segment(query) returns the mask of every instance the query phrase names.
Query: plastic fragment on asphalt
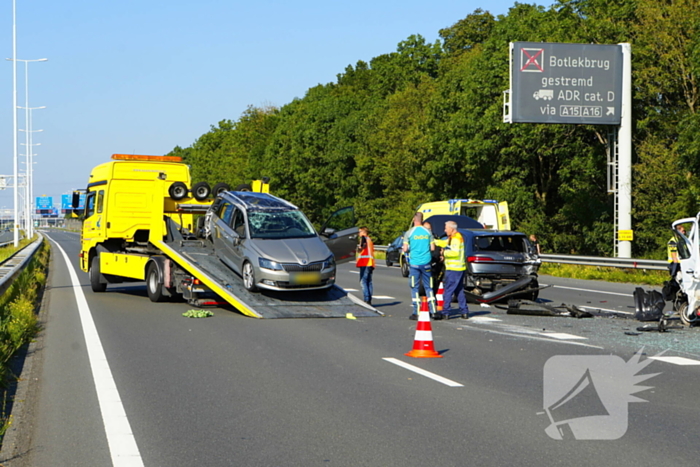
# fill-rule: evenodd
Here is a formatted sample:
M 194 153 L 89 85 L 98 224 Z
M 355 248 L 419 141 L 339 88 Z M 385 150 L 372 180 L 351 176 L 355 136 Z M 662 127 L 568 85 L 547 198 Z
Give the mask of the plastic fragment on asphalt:
M 347 313 L 346 315 L 346 319 L 356 320 L 357 318 L 351 313 Z

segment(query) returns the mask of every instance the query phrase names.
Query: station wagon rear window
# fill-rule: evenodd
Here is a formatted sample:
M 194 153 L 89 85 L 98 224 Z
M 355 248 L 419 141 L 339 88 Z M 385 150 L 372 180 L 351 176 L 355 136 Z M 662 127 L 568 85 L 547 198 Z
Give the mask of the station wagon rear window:
M 491 252 L 509 252 L 524 253 L 527 251 L 525 237 L 521 235 L 486 235 L 474 237 L 474 251 Z

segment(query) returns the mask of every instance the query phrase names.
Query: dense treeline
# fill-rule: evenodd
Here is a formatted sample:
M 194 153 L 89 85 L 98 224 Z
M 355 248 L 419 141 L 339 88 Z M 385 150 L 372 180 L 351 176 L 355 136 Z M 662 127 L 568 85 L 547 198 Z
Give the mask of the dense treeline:
M 607 44 L 632 43 L 634 114 L 633 224 L 635 233 L 633 256 L 662 257 L 672 219 L 694 214 L 698 208 L 700 158 L 698 80 L 700 73 L 700 0 L 558 0 L 551 8 L 516 3 L 507 14 L 496 17 L 479 9 L 439 32 L 441 40 L 431 44 L 414 35 L 399 43 L 396 51 L 347 67 L 334 82 L 309 89 L 305 96 L 279 108 L 250 108 L 236 121 L 224 120 L 189 147 L 172 150 L 193 166 L 193 180 L 226 181 L 233 185 L 264 175 L 270 176 L 274 193 L 297 204 L 318 224 L 335 209 L 351 204 L 357 208 L 358 222 L 369 226 L 380 243 L 386 243 L 406 228 L 412 211 L 422 202 L 452 198 L 507 199 L 515 229 L 538 235 L 546 252 L 611 255 L 613 230 L 613 196 L 606 193 L 606 145 L 610 126 L 504 124 L 502 92 L 509 87 L 509 41 L 535 41 Z

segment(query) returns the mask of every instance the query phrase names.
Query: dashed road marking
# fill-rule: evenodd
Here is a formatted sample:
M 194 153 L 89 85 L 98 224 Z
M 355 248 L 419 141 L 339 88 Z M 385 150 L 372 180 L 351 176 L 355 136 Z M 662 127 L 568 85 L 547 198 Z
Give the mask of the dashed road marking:
M 634 312 L 630 312 L 619 310 L 608 309 L 599 307 L 585 306 L 580 306 L 578 307 L 584 310 L 599 311 L 603 311 L 612 313 L 616 313 L 628 315 L 632 315 L 636 314 Z
M 692 365 L 700 365 L 700 361 L 683 357 L 673 356 L 653 356 L 648 358 L 650 359 L 670 363 L 677 365 L 681 365 L 685 366 Z
M 433 373 L 414 366 L 394 358 L 382 358 L 386 361 L 414 372 L 421 375 L 429 378 L 446 385 L 452 387 L 463 387 L 463 385 L 454 381 L 445 378 Z
M 587 289 L 570 287 L 556 285 L 552 285 L 553 288 L 558 288 L 578 291 L 595 293 L 613 295 L 628 297 L 634 296 L 633 294 L 625 293 L 620 293 L 603 291 Z M 546 284 L 541 284 L 544 285 Z
M 572 340 L 581 339 L 586 340 L 587 338 L 586 337 L 578 336 L 566 333 L 549 332 L 545 332 L 543 333 L 538 333 L 541 335 L 545 337 L 563 340 Z
M 483 323 L 492 322 L 501 322 L 502 320 L 495 318 L 484 316 L 474 316 L 469 318 L 469 322 L 474 322 L 478 323 L 483 322 Z
M 395 297 L 382 295 L 374 295 L 373 294 L 372 299 L 378 299 L 395 300 Z M 343 288 L 344 291 L 349 292 L 354 292 L 358 293 L 361 292 L 360 290 L 351 288 Z

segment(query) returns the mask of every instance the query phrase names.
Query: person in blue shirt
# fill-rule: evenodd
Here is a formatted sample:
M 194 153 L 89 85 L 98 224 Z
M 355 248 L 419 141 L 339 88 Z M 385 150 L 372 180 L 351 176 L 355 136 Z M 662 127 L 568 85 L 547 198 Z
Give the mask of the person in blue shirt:
M 409 284 L 411 288 L 413 311 L 409 318 L 415 320 L 417 319 L 421 301 L 419 293 L 420 284 L 422 283 L 429 305 L 431 315 L 436 316 L 435 298 L 433 294 L 431 271 L 431 258 L 432 252 L 435 248 L 433 233 L 423 227 L 423 213 L 417 212 L 413 218 L 413 227 L 404 235 L 403 244 L 403 250 L 406 254 L 409 266 Z

